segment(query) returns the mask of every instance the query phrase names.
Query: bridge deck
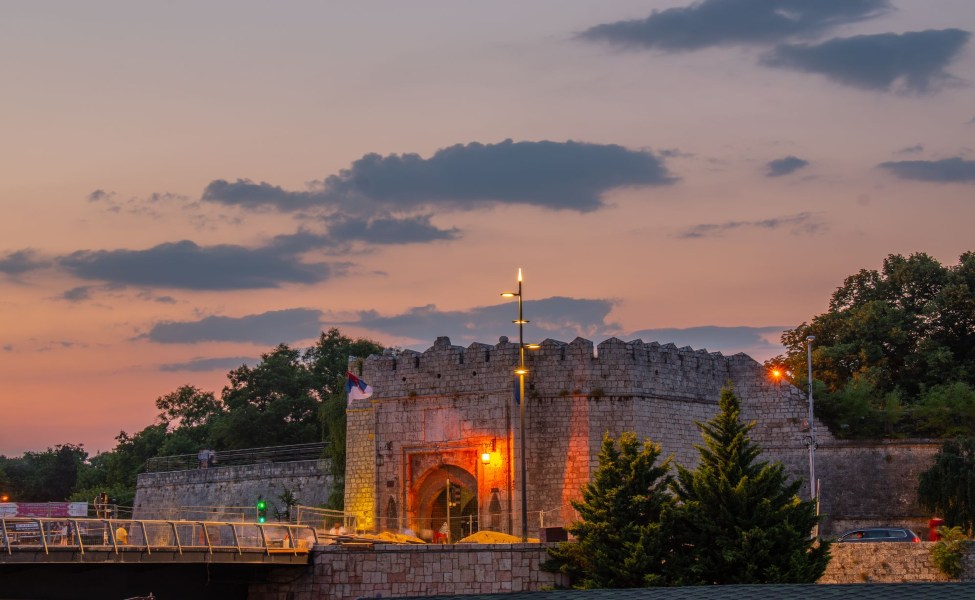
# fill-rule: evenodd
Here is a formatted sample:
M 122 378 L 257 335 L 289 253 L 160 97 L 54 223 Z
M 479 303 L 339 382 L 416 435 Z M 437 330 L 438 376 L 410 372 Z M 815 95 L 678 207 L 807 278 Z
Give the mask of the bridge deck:
M 263 523 L 67 518 L 0 518 L 0 563 L 138 563 L 142 562 L 195 563 L 234 563 L 307 564 L 309 551 L 318 541 L 316 531 L 309 526 L 280 523 Z

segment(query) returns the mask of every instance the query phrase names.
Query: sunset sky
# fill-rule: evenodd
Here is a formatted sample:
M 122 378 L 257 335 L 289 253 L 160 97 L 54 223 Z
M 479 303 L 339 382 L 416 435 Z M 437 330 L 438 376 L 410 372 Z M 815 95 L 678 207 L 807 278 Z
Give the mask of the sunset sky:
M 25 1 L 4 2 L 0 24 L 0 454 L 11 456 L 64 443 L 83 444 L 90 454 L 111 449 L 120 430 L 133 433 L 154 422 L 156 398 L 188 383 L 219 394 L 229 369 L 254 362 L 280 342 L 304 349 L 327 327 L 420 351 L 445 334 L 458 346 L 517 336 L 515 305 L 499 296 L 525 270 L 526 339 L 643 339 L 765 359 L 781 352 L 779 334 L 824 311 L 831 293 L 859 268 L 878 269 L 887 254 L 925 252 L 952 266 L 975 245 L 975 8 L 973 0 L 555 0 L 335 2 L 330 1 Z

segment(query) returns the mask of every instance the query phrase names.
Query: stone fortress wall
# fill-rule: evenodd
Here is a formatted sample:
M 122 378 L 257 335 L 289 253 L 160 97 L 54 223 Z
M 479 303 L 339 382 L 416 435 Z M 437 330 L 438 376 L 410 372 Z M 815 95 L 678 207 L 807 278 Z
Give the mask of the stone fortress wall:
M 233 515 L 241 513 L 251 519 L 256 518 L 256 500 L 261 497 L 267 500 L 272 517 L 275 510 L 284 511 L 286 506 L 280 497 L 287 491 L 291 492 L 301 505 L 314 506 L 325 503 L 334 487 L 324 460 L 305 460 L 289 462 L 263 463 L 251 465 L 219 466 L 210 468 L 139 474 L 133 506 L 133 519 L 204 519 L 204 511 L 212 507 L 229 507 L 227 515 L 213 520 L 240 520 Z
M 693 466 L 698 454 L 693 445 L 702 442 L 695 421 L 706 421 L 715 414 L 721 388 L 730 383 L 741 401 L 743 420 L 756 422 L 751 438 L 765 449 L 768 458 L 783 462 L 792 477 L 804 479 L 803 495 L 808 498 L 807 400 L 798 389 L 770 381 L 762 365 L 742 353 L 732 356 L 653 342 L 606 340 L 594 348 L 592 342 L 579 338 L 570 343 L 546 340 L 538 351 L 526 352 L 528 511 L 533 536 L 541 526 L 562 526 L 576 518 L 569 501 L 580 497 L 579 490 L 596 468 L 603 435 L 632 431 L 657 443 L 680 464 Z M 519 441 L 519 409 L 512 401 L 517 381 L 513 371 L 519 361 L 519 345 L 503 338 L 495 345 L 454 346 L 443 336 L 426 352 L 405 351 L 350 360 L 351 369 L 361 366 L 361 376 L 376 390 L 372 397 L 349 407 L 346 507 L 362 517 L 377 516 L 376 528 L 416 525 L 441 482 L 431 474 L 440 470 L 473 484 L 480 527 L 512 532 L 520 522 Z M 824 447 L 836 443 L 827 428 L 816 422 L 817 439 Z M 487 465 L 476 459 L 482 452 L 491 454 Z
M 570 504 L 596 467 L 603 432 L 633 431 L 658 443 L 681 464 L 694 465 L 701 437 L 694 423 L 713 417 L 721 387 L 730 380 L 742 403 L 744 419 L 757 421 L 751 437 L 765 449 L 766 458 L 782 462 L 792 478 L 803 479 L 802 497 L 808 497 L 808 454 L 805 428 L 807 400 L 798 389 L 770 382 L 759 364 L 742 353 L 731 357 L 651 342 L 608 340 L 594 349 L 592 342 L 578 339 L 569 344 L 548 340 L 540 351 L 527 353 L 528 522 L 533 537 L 541 526 L 564 526 L 577 517 Z M 442 337 L 426 352 L 389 353 L 350 362 L 376 390 L 373 397 L 349 406 L 346 505 L 367 529 L 398 529 L 414 525 L 419 505 L 429 505 L 448 477 L 466 488 L 464 500 L 474 506 L 479 528 L 520 534 L 520 481 L 518 477 L 518 406 L 513 404 L 518 346 L 504 339 L 495 345 L 475 344 L 461 349 Z M 816 473 L 820 481 L 823 536 L 870 524 L 907 525 L 925 537 L 928 514 L 917 505 L 916 476 L 930 466 L 940 443 L 926 440 L 838 441 L 817 421 Z M 287 488 L 306 506 L 324 504 L 334 486 L 321 460 L 140 474 L 134 508 L 137 518 L 157 518 L 156 509 L 195 506 L 252 506 L 259 495 L 274 502 Z M 479 456 L 489 454 L 487 465 Z

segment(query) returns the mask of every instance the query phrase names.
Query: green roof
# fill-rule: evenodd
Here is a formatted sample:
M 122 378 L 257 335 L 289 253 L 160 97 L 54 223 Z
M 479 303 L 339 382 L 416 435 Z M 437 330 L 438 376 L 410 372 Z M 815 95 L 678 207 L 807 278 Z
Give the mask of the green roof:
M 793 600 L 961 600 L 975 599 L 975 583 L 944 582 L 940 583 L 801 584 L 729 585 L 611 589 L 581 590 L 558 590 L 496 594 L 423 596 L 427 600 Z

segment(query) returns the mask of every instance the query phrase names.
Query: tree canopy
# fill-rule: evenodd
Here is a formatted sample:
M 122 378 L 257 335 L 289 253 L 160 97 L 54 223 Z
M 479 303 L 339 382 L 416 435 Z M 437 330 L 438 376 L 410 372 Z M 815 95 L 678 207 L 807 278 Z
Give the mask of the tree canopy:
M 936 456 L 932 467 L 920 475 L 918 491 L 919 501 L 924 507 L 944 517 L 947 525 L 960 527 L 970 536 L 975 530 L 975 437 L 966 437 L 946 441 Z
M 807 336 L 815 336 L 812 355 L 813 375 L 821 387 L 815 390 L 817 414 L 831 424 L 838 435 L 869 437 L 904 435 L 955 435 L 961 429 L 971 434 L 975 425 L 975 251 L 962 254 L 957 265 L 946 267 L 925 253 L 887 256 L 880 271 L 864 269 L 846 278 L 829 300 L 828 311 L 784 333 L 781 340 L 788 353 L 768 363 L 784 368 L 795 385 L 806 388 Z M 962 414 L 961 426 L 952 415 Z
M 673 582 L 682 585 L 775 583 L 813 583 L 823 574 L 829 558 L 828 543 L 815 541 L 810 535 L 818 520 L 814 501 L 800 501 L 797 495 L 802 482 L 788 480 L 782 465 L 758 460 L 762 449 L 750 440 L 748 433 L 754 425 L 741 423 L 739 400 L 730 388 L 724 388 L 721 394 L 718 414 L 710 421 L 698 424 L 705 444 L 696 446 L 701 457 L 694 470 L 679 465 L 672 489 L 676 502 L 671 510 L 664 515 L 678 545 L 670 564 Z
M 608 435 L 603 438 L 598 467 L 591 480 L 582 490 L 582 501 L 571 502 L 582 518 L 567 527 L 578 541 L 562 543 L 548 553 L 553 558 L 545 567 L 568 574 L 577 588 L 625 588 L 664 584 L 663 567 L 667 551 L 661 528 L 662 511 L 671 501 L 666 489 L 670 482 L 670 457 L 657 464 L 661 451 L 659 446 L 647 440 L 641 444 L 633 432 L 623 432 L 616 441 Z

